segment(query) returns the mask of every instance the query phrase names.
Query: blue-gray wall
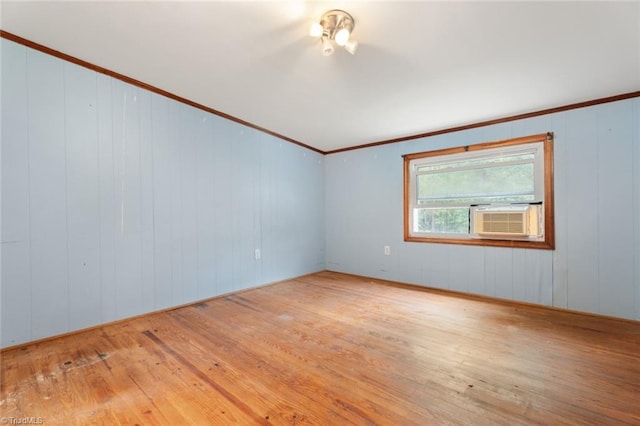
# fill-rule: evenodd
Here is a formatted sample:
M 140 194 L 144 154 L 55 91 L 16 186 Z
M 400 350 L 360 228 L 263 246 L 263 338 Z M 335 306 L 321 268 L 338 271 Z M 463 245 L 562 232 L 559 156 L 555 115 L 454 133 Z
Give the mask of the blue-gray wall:
M 400 143 L 328 155 L 326 159 L 326 207 L 327 269 L 338 271 L 557 307 L 640 320 L 640 98 L 628 100 Z M 555 133 L 555 201 L 556 251 L 403 242 L 403 154 L 505 139 L 548 132 Z M 391 256 L 384 256 L 384 245 L 391 245 Z
M 325 269 L 324 194 L 324 157 L 312 151 L 3 39 L 1 43 L 2 63 L 2 273 L 0 315 L 1 345 L 5 347 Z M 254 260 L 254 249 L 261 249 L 261 260 Z

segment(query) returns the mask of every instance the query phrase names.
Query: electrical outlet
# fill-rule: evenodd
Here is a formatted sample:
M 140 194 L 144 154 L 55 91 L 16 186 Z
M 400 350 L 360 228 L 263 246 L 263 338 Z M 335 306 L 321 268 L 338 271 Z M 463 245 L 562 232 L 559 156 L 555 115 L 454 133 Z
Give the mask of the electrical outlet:
M 255 249 L 254 254 L 255 260 L 260 260 L 261 258 L 261 250 L 259 249 Z
M 390 246 L 386 245 L 385 247 L 384 245 L 384 254 L 386 255 L 390 255 Z

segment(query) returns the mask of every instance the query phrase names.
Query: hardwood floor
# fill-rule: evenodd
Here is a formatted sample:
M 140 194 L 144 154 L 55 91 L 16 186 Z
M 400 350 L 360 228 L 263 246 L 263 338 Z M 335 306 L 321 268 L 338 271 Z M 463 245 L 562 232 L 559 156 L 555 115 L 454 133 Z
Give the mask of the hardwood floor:
M 339 425 L 352 424 L 409 425 L 628 424 L 640 425 L 640 323 L 596 317 L 437 292 L 329 272 L 324 272 L 35 344 L 2 352 L 1 368 L 0 413 L 7 423 L 29 417 L 47 424 L 164 424 L 168 425 L 289 424 Z

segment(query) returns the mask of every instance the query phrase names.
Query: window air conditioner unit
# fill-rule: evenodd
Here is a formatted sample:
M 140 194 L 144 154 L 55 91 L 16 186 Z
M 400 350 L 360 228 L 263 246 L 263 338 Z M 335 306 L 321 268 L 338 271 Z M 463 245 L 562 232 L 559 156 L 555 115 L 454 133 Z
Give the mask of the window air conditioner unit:
M 483 238 L 492 237 L 496 238 L 505 237 L 542 237 L 541 210 L 541 205 L 501 205 L 499 206 L 489 206 L 473 207 L 471 211 L 471 233 Z

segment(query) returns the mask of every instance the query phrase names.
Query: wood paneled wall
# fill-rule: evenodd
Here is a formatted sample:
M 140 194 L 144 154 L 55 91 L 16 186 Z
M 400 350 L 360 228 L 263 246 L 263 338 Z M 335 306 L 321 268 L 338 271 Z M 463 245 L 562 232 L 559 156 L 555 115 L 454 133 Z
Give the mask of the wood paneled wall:
M 324 269 L 324 157 L 312 151 L 3 39 L 2 45 L 2 248 L 1 345 L 5 347 Z M 261 249 L 261 260 L 254 260 L 254 249 Z
M 327 268 L 332 270 L 557 307 L 630 319 L 640 319 L 640 180 L 640 98 L 626 100 L 405 142 L 328 155 L 326 159 Z M 554 132 L 556 250 L 552 251 L 418 243 L 403 242 L 402 154 L 519 137 L 548 131 Z M 391 256 L 384 256 L 383 245 L 391 245 Z

